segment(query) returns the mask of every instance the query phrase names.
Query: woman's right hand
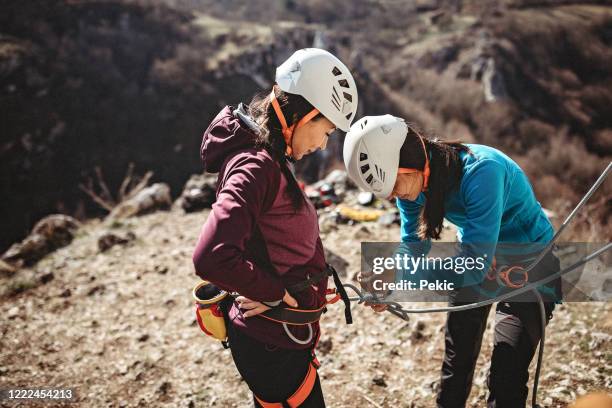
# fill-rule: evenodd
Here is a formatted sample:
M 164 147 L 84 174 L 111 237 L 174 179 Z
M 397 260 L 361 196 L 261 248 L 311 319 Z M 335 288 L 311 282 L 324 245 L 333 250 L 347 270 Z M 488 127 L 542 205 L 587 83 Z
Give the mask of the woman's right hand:
M 238 296 L 236 300 L 240 308 L 247 311 L 243 314 L 245 318 L 257 315 L 266 311 L 272 307 L 261 302 L 255 301 L 250 299 L 243 296 Z M 285 294 L 282 301 L 292 307 L 297 307 L 298 305 L 297 301 L 285 290 Z
M 282 300 L 284 302 L 290 306 L 293 307 L 297 307 L 298 305 L 297 301 L 291 296 L 287 290 L 285 290 L 285 294 Z

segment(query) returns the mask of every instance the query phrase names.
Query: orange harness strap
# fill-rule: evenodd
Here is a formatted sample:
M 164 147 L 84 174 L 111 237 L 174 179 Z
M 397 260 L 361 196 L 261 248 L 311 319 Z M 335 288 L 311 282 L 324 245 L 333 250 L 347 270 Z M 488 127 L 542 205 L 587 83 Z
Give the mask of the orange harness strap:
M 309 396 L 313 388 L 316 381 L 316 369 L 313 363 L 310 363 L 306 377 L 298 388 L 286 401 L 289 406 L 293 408 L 299 407 Z M 255 395 L 256 399 L 261 406 L 265 408 L 283 408 L 283 404 L 278 402 L 266 402 Z
M 326 289 L 326 295 L 335 295 L 332 299 L 326 300 L 323 305 L 316 309 L 302 309 L 287 307 L 274 307 L 258 315 L 258 316 L 280 323 L 285 323 L 291 325 L 305 325 L 317 322 L 325 311 L 327 305 L 336 303 L 341 297 L 340 293 L 336 293 L 336 289 Z

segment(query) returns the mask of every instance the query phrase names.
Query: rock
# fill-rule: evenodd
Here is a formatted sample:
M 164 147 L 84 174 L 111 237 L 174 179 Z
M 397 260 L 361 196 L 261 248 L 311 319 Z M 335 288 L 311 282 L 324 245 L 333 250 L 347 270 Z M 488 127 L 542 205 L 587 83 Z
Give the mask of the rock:
M 319 341 L 319 342 L 317 346 L 316 351 L 319 352 L 324 355 L 329 353 L 332 349 L 333 347 L 333 343 L 331 338 L 329 338 Z
M 72 294 L 71 290 L 68 288 L 61 292 L 59 296 L 62 297 L 67 298 L 65 297 L 70 297 Z
M 53 280 L 54 279 L 54 275 L 53 272 L 49 272 L 44 274 L 40 276 L 40 282 L 43 284 L 45 284 Z
M 493 102 L 504 99 L 506 98 L 507 94 L 505 87 L 503 74 L 500 70 L 496 68 L 495 58 L 488 58 L 484 70 L 481 81 L 482 81 L 485 98 L 486 102 Z
M 339 218 L 340 216 L 338 212 L 333 211 L 333 212 L 322 213 L 319 217 L 319 229 L 321 233 L 327 233 L 334 230 L 338 230 Z
M 375 385 L 383 387 L 387 387 L 387 384 L 383 376 L 377 376 L 373 378 L 372 381 Z
M 113 209 L 109 216 L 111 219 L 128 217 L 145 214 L 159 210 L 165 210 L 170 208 L 172 203 L 170 192 L 170 187 L 164 183 L 156 183 L 141 190 L 134 196 L 122 202 Z
M 216 192 L 217 176 L 210 174 L 198 174 L 196 175 L 192 175 L 185 185 L 182 194 L 177 200 L 176 205 L 180 206 L 185 212 L 193 212 L 201 210 L 205 208 L 211 208 L 213 203 L 216 201 Z
M 17 316 L 18 318 L 19 311 L 19 307 L 15 306 L 8 310 L 7 315 L 8 319 L 15 319 Z
M 172 386 L 170 382 L 166 381 L 165 381 L 161 383 L 157 390 L 157 392 L 163 395 L 167 394 L 169 390 L 170 390 Z
M 346 272 L 349 264 L 347 260 L 336 254 L 328 249 L 326 248 L 324 249 L 326 261 L 335 268 L 339 275 L 340 276 L 346 276 Z
M 73 240 L 76 231 L 80 227 L 80 223 L 75 219 L 69 216 L 60 214 L 54 214 L 46 217 L 40 220 L 33 228 L 31 234 L 20 243 L 16 243 L 8 249 L 2 257 L 3 260 L 14 264 L 22 263 L 26 265 L 32 265 L 49 253 L 57 249 L 67 245 Z
M 371 238 L 371 233 L 369 229 L 364 225 L 361 225 L 354 233 L 353 235 L 355 239 L 366 239 Z
M 168 267 L 160 265 L 156 265 L 154 268 L 155 272 L 159 273 L 160 274 L 165 275 L 168 271 Z
M 87 291 L 87 296 L 91 296 L 99 292 L 103 292 L 105 288 L 105 286 L 103 285 L 95 285 Z M 93 322 L 92 323 L 93 325 Z
M 401 223 L 399 212 L 395 211 L 391 211 L 393 212 L 387 212 L 381 215 L 378 220 L 378 223 L 384 226 L 390 226 L 394 224 L 396 224 L 400 225 Z
M 128 232 L 125 237 L 121 237 L 112 233 L 106 233 L 99 237 L 98 242 L 98 248 L 100 252 L 105 252 L 111 248 L 116 245 L 126 245 L 137 237 L 135 235 L 133 232 Z
M 357 199 L 358 203 L 365 206 L 369 206 L 370 205 L 374 202 L 375 198 L 374 194 L 370 192 L 360 192 L 357 197 Z
M 8 277 L 9 276 L 13 275 L 17 270 L 17 268 L 10 264 L 1 260 L 0 261 L 0 276 Z
M 424 330 L 426 326 L 425 322 L 421 321 L 417 321 L 419 322 L 416 322 L 414 330 L 411 335 L 411 339 L 414 341 L 418 341 L 423 339 L 425 337 L 423 333 Z
M 147 333 L 140 335 L 137 340 L 140 342 L 145 342 L 150 338 L 149 334 L 145 334 Z

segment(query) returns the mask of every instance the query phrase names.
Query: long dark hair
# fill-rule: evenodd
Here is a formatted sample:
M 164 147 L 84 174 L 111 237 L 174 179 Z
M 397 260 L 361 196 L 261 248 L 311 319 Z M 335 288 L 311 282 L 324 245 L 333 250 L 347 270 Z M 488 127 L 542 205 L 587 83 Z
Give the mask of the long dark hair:
M 424 169 L 425 163 L 425 156 L 419 136 L 421 136 L 425 144 L 425 148 L 429 156 L 430 175 L 427 189 L 424 193 L 426 202 L 420 216 L 418 235 L 422 239 L 439 239 L 442 230 L 445 213 L 444 205 L 446 197 L 453 189 L 458 187 L 461 181 L 463 166 L 459 155 L 461 151 L 471 153 L 470 149 L 459 141 L 443 141 L 436 139 L 431 140 L 425 137 L 413 126 L 409 125 L 406 139 L 400 150 L 400 167 Z
M 249 105 L 248 113 L 260 127 L 260 132 L 256 140 L 257 145 L 265 148 L 276 161 L 280 164 L 280 168 L 288 183 L 286 192 L 289 196 L 295 211 L 299 210 L 304 202 L 304 196 L 293 173 L 288 165 L 285 153 L 287 146 L 282 133 L 282 127 L 270 101 L 270 92 L 263 92 L 255 96 Z M 275 95 L 289 127 L 298 121 L 315 108 L 301 96 L 284 92 L 278 86 L 274 86 Z M 318 120 L 324 116 L 320 113 L 311 120 Z

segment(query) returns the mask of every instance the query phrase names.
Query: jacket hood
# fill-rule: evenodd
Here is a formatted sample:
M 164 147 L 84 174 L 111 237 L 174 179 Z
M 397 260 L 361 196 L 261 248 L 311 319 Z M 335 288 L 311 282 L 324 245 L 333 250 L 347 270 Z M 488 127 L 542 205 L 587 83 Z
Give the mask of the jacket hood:
M 236 111 L 231 106 L 227 106 L 220 111 L 206 130 L 203 136 L 200 151 L 200 155 L 205 172 L 214 173 L 218 173 L 224 162 L 232 153 L 246 148 L 253 147 L 256 139 L 256 132 L 252 129 L 237 116 L 240 111 L 240 116 L 244 117 L 245 113 L 242 103 Z

